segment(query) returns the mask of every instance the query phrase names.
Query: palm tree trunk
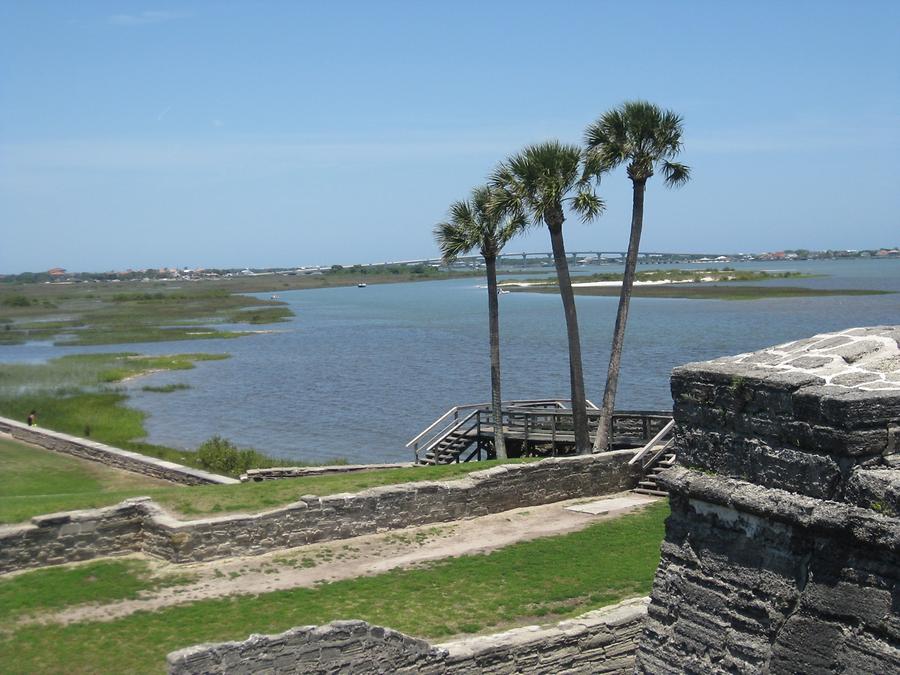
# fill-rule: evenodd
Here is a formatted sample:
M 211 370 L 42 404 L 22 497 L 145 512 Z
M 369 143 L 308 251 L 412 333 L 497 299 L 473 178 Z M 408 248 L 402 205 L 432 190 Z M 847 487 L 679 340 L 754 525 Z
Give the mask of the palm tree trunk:
M 553 214 L 545 219 L 549 229 L 560 293 L 564 309 L 568 339 L 571 393 L 576 452 L 580 454 L 590 453 L 590 439 L 589 434 L 579 332 L 574 294 L 572 288 L 562 232 L 563 215 L 561 208 L 558 214 Z
M 633 180 L 633 207 L 630 237 L 611 350 L 606 383 L 594 448 L 594 452 L 602 452 L 608 448 L 610 441 L 611 422 L 615 401 L 628 312 L 636 270 L 642 227 L 646 180 Z
M 507 457 L 502 421 L 501 373 L 499 331 L 499 306 L 495 256 L 485 256 L 488 292 L 489 328 L 492 401 L 492 410 L 494 421 L 494 447 L 497 459 L 506 459 Z

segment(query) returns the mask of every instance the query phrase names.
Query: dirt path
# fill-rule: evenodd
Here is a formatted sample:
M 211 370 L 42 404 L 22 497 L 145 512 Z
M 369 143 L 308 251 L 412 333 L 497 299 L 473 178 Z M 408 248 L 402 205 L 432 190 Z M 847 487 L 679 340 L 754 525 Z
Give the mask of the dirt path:
M 173 605 L 232 595 L 257 594 L 374 574 L 444 558 L 483 553 L 522 541 L 576 531 L 602 519 L 612 518 L 653 502 L 653 498 L 624 493 L 591 500 L 581 499 L 534 507 L 522 508 L 472 519 L 405 529 L 325 543 L 309 545 L 254 557 L 241 557 L 189 565 L 177 565 L 151 560 L 155 573 L 162 576 L 188 574 L 195 578 L 189 583 L 145 593 L 141 598 L 102 605 L 80 605 L 26 620 L 32 622 L 69 624 L 74 622 L 114 620 L 138 611 L 150 611 Z M 567 507 L 584 506 L 600 514 L 573 511 Z M 603 512 L 607 501 L 609 512 Z

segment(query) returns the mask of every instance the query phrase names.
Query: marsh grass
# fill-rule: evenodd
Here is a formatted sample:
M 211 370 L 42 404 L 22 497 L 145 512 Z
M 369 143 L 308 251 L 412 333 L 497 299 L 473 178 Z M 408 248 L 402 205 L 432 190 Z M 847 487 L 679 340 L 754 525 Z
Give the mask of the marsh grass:
M 228 358 L 221 354 L 187 354 L 160 356 L 146 356 L 125 352 L 108 354 L 70 355 L 58 358 L 43 364 L 0 364 L 0 415 L 24 421 L 31 410 L 37 410 L 39 426 L 77 436 L 88 438 L 163 459 L 199 468 L 205 468 L 196 452 L 179 450 L 140 441 L 145 435 L 143 412 L 126 407 L 127 393 L 109 386 L 146 373 L 165 370 L 184 370 L 193 368 L 195 362 Z M 275 460 L 257 453 L 257 466 L 270 466 Z
M 82 285 L 51 288 L 31 284 L 17 286 L 18 294 L 0 288 L 0 316 L 9 320 L 0 331 L 0 343 L 10 344 L 30 340 L 55 340 L 58 344 L 75 345 L 92 345 L 239 337 L 248 333 L 240 331 L 216 329 L 215 324 L 236 323 L 264 324 L 283 321 L 294 315 L 283 303 L 231 293 L 227 290 L 200 286 L 178 291 L 167 289 L 162 285 L 155 291 L 139 290 L 132 283 L 124 293 L 120 285 L 100 284 L 87 290 Z M 37 321 L 63 313 L 69 316 L 65 321 Z M 53 298 L 53 302 L 41 297 L 48 295 Z
M 471 472 L 497 465 L 496 461 L 436 466 L 377 470 L 228 485 L 177 487 L 89 462 L 10 441 L 0 440 L 0 523 L 18 523 L 36 515 L 60 511 L 109 506 L 131 497 L 149 496 L 171 511 L 186 517 L 198 517 L 235 512 L 257 512 L 297 501 L 305 494 L 322 495 L 360 491 L 371 487 L 427 480 L 452 480 L 461 478 Z
M 167 652 L 197 643 L 245 639 L 252 633 L 277 633 L 297 625 L 322 624 L 337 619 L 360 619 L 433 640 L 464 633 L 493 632 L 538 621 L 550 623 L 625 599 L 649 593 L 657 563 L 668 505 L 660 502 L 640 512 L 595 524 L 580 532 L 521 543 L 486 554 L 449 559 L 410 569 L 255 596 L 202 601 L 133 615 L 115 621 L 22 627 L 0 641 L 0 659 L 14 655 L 22 672 L 131 672 L 138 673 L 163 672 Z
M 146 385 L 141 388 L 143 392 L 160 393 L 171 393 L 178 391 L 190 389 L 190 385 L 182 383 L 172 383 L 158 386 L 152 385 Z
M 228 354 L 203 354 L 195 353 L 159 356 L 145 356 L 130 352 L 66 355 L 41 364 L 18 363 L 0 363 L 0 396 L 7 397 L 23 391 L 58 391 L 62 389 L 88 387 L 119 382 L 128 378 L 154 371 L 169 370 L 185 370 L 193 368 L 195 362 L 226 359 Z
M 818 289 L 790 286 L 722 286 L 711 283 L 704 283 L 696 285 L 679 284 L 652 286 L 633 286 L 633 296 L 655 298 L 727 300 L 732 301 L 781 298 L 877 295 L 893 293 L 892 291 L 849 289 Z M 578 295 L 593 296 L 618 297 L 622 289 L 615 286 L 599 287 L 576 287 L 572 290 Z M 510 287 L 510 292 L 559 293 L 555 286 L 547 287 L 529 286 L 531 287 Z
M 637 271 L 634 281 L 649 282 L 694 282 L 699 283 L 705 279 L 721 282 L 748 282 L 781 279 L 814 278 L 822 275 L 811 274 L 793 271 L 777 272 L 746 270 L 736 270 L 732 268 L 706 268 L 698 269 L 665 268 Z M 597 273 L 592 275 L 580 276 L 573 278 L 573 283 L 582 283 L 606 281 L 620 281 L 624 278 L 622 273 Z M 556 278 L 544 279 L 530 279 L 524 282 L 541 286 L 557 286 Z

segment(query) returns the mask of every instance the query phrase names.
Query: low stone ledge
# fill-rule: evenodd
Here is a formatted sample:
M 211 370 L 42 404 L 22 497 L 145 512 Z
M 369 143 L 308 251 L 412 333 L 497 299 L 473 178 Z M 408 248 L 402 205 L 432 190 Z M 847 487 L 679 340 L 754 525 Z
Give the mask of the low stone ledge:
M 735 479 L 708 475 L 681 467 L 673 467 L 660 474 L 659 481 L 673 494 L 688 498 L 695 508 L 704 502 L 730 508 L 747 515 L 819 532 L 837 538 L 853 537 L 861 543 L 885 548 L 895 552 L 900 551 L 900 521 L 869 509 L 837 502 L 822 500 L 773 488 L 768 488 Z M 751 531 L 755 526 L 748 521 L 747 528 Z
M 846 495 L 846 501 L 856 506 L 867 508 L 886 515 L 900 516 L 900 469 L 883 469 L 861 470 L 856 471 L 848 483 Z
M 624 601 L 548 627 L 528 626 L 490 635 L 467 638 L 433 646 L 427 642 L 390 629 L 372 625 L 362 621 L 337 621 L 321 626 L 303 626 L 275 635 L 252 635 L 245 641 L 198 645 L 170 653 L 167 662 L 170 675 L 184 675 L 244 672 L 295 673 L 425 673 L 436 674 L 463 673 L 555 673 L 559 672 L 630 673 L 633 667 L 636 641 L 646 614 L 649 597 Z
M 390 463 L 322 466 L 308 467 L 273 467 L 261 469 L 252 469 L 240 475 L 240 482 L 259 482 L 270 480 L 284 479 L 323 475 L 370 471 L 384 469 L 407 468 L 417 466 L 411 462 L 404 463 Z
M 29 426 L 7 418 L 0 417 L 0 432 L 7 434 L 17 440 L 39 446 L 52 451 L 71 455 L 124 470 L 176 483 L 192 485 L 209 484 L 237 484 L 238 480 L 122 449 L 58 432 Z

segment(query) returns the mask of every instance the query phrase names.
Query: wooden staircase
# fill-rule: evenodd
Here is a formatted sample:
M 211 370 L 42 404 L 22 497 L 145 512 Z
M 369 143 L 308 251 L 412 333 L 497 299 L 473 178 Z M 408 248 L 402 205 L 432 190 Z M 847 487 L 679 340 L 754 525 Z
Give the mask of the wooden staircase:
M 656 464 L 649 469 L 642 480 L 638 483 L 638 487 L 634 489 L 634 492 L 644 494 L 659 496 L 667 496 L 668 493 L 656 482 L 658 475 L 675 464 L 676 460 L 676 453 L 668 450 L 662 454 Z
M 657 478 L 661 473 L 675 464 L 677 458 L 673 443 L 672 432 L 674 428 L 674 421 L 670 421 L 660 432 L 635 454 L 628 464 L 635 464 L 640 462 L 643 477 L 633 491 L 637 493 L 656 496 L 668 496 L 667 491 L 658 484 Z
M 468 449 L 473 443 L 477 442 L 477 436 L 473 435 L 470 430 L 456 430 L 443 437 L 434 445 L 429 448 L 419 460 L 420 464 L 426 465 L 447 464 L 458 461 L 460 455 Z

